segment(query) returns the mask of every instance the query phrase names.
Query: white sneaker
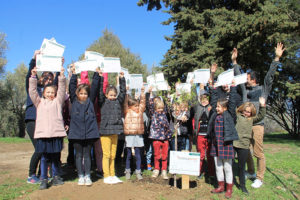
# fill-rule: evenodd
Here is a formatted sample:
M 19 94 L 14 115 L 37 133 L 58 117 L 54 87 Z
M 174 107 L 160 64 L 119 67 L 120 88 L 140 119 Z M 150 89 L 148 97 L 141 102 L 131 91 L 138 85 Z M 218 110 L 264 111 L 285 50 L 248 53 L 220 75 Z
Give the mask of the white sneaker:
M 250 174 L 250 173 L 246 171 L 245 174 L 245 178 L 248 179 L 256 179 L 256 173 Z
M 121 181 L 117 176 L 112 176 L 111 179 L 113 183 L 123 183 L 122 179 Z
M 260 188 L 263 184 L 264 183 L 260 180 L 258 179 L 254 179 L 256 180 L 250 185 L 254 188 Z
M 87 175 L 84 177 L 85 181 L 85 185 L 90 186 L 92 185 L 92 182 L 90 176 Z
M 85 183 L 85 178 L 82 176 L 80 176 L 78 181 L 78 185 L 84 185 Z
M 105 178 L 104 177 L 103 182 L 106 184 L 113 184 L 111 177 L 110 176 Z

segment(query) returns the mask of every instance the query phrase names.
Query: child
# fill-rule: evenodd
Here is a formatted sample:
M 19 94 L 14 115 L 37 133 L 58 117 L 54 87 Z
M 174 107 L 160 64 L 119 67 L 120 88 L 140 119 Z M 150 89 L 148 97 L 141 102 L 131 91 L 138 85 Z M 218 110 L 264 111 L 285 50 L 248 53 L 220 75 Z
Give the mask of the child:
M 51 161 L 52 167 L 52 185 L 60 185 L 64 184 L 64 183 L 58 174 L 59 162 L 59 155 L 63 147 L 63 139 L 66 135 L 62 114 L 62 106 L 64 102 L 65 98 L 65 91 L 66 89 L 65 84 L 66 80 L 64 74 L 64 70 L 62 66 L 61 73 L 59 77 L 58 91 L 55 85 L 45 85 L 43 92 L 43 98 L 40 97 L 37 91 L 37 79 L 36 77 L 37 73 L 36 68 L 33 69 L 31 76 L 29 80 L 29 95 L 32 101 L 36 108 L 36 124 L 35 128 L 34 137 L 36 139 L 36 147 L 35 145 L 36 152 L 42 153 L 41 162 L 41 180 L 40 189 L 47 189 L 48 182 L 47 171 L 48 168 L 47 163 L 48 160 Z
M 96 118 L 94 108 L 94 102 L 97 95 L 98 88 L 100 77 L 96 72 L 94 75 L 93 80 L 91 88 L 91 92 L 88 84 L 81 84 L 77 86 L 77 76 L 74 71 L 75 71 L 75 67 L 73 65 L 72 69 L 73 73 L 69 85 L 71 104 L 72 102 L 70 128 L 68 138 L 72 141 L 74 148 L 76 152 L 76 166 L 79 178 L 78 185 L 85 185 L 89 186 L 93 184 L 90 177 L 91 159 L 91 149 L 94 142 L 99 136 Z M 84 159 L 84 170 L 82 165 Z M 101 73 L 99 70 L 99 74 Z
M 232 160 L 234 157 L 233 144 L 232 144 L 234 140 L 238 140 L 238 136 L 237 132 L 235 128 L 235 121 L 236 117 L 235 110 L 235 103 L 236 87 L 230 87 L 230 93 L 229 100 L 223 99 L 218 99 L 217 89 L 213 89 L 211 98 L 212 113 L 209 120 L 208 127 L 208 132 L 212 141 L 211 156 L 213 156 L 215 161 L 215 165 L 217 178 L 218 182 L 218 187 L 210 192 L 215 193 L 220 193 L 224 191 L 224 171 L 226 178 L 226 189 L 225 198 L 231 198 L 232 192 L 233 181 L 232 166 Z
M 119 78 L 120 88 L 120 92 L 117 97 L 117 88 L 111 85 L 107 86 L 105 96 L 103 90 L 103 77 L 101 77 L 100 84 L 99 101 L 99 105 L 101 109 L 100 136 L 102 146 L 103 154 L 103 163 L 102 161 L 104 176 L 104 184 L 110 184 L 123 183 L 119 178 L 115 176 L 115 160 L 117 147 L 118 137 L 121 133 L 123 133 L 122 110 L 123 105 L 126 93 L 126 84 L 123 72 L 120 72 Z
M 142 180 L 141 171 L 141 150 L 143 149 L 144 145 L 143 137 L 144 131 L 144 125 L 143 114 L 145 110 L 145 101 L 144 86 L 141 90 L 140 103 L 137 99 L 130 98 L 126 94 L 124 105 L 124 112 L 125 116 L 124 125 L 124 130 L 125 138 L 127 153 L 125 173 L 127 181 L 129 178 L 130 180 L 130 172 L 131 174 L 130 165 L 130 161 L 132 152 L 132 148 L 134 148 L 135 152 L 136 162 L 136 175 L 138 180 Z
M 197 151 L 200 152 L 200 174 L 199 178 L 202 178 L 204 174 L 204 169 L 203 165 L 205 157 L 206 155 L 207 160 L 207 164 L 208 174 L 210 178 L 214 177 L 215 170 L 214 169 L 214 163 L 213 159 L 210 155 L 211 143 L 208 142 L 207 138 L 207 134 L 209 115 L 211 108 L 209 104 L 209 98 L 208 94 L 204 89 L 204 85 L 200 83 L 200 94 L 197 103 L 194 107 L 194 114 L 195 112 L 194 119 L 194 133 L 197 137 Z
M 238 169 L 240 188 L 244 193 L 248 194 L 248 192 L 245 186 L 245 164 L 248 157 L 249 152 L 250 153 L 249 149 L 253 123 L 255 123 L 263 119 L 266 113 L 265 100 L 265 98 L 261 97 L 259 99 L 260 106 L 258 115 L 256 117 L 256 109 L 253 103 L 247 102 L 241 105 L 237 110 L 237 118 L 236 129 L 238 133 L 239 137 L 239 140 L 233 142 L 234 149 L 237 153 L 238 159 Z
M 149 112 L 150 110 L 151 121 L 149 139 L 153 139 L 154 159 L 154 169 L 152 175 L 153 178 L 156 178 L 158 175 L 160 170 L 159 161 L 161 158 L 162 165 L 161 170 L 162 168 L 162 175 L 163 179 L 168 179 L 167 172 L 167 163 L 168 155 L 169 141 L 168 141 L 171 137 L 172 133 L 170 130 L 169 123 L 166 115 L 166 111 L 164 111 L 165 105 L 164 107 L 164 103 L 160 98 L 156 98 L 154 102 L 152 98 L 150 98 L 149 102 L 150 108 Z

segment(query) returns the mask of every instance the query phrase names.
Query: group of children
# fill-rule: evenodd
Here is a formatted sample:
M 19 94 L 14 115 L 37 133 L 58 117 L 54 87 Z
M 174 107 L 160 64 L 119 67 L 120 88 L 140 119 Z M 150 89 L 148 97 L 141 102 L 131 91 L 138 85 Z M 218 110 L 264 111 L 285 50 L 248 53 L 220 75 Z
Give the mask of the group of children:
M 238 92 L 234 82 L 228 87 L 215 87 L 213 75 L 216 69 L 215 65 L 211 67 L 212 76 L 207 87 L 201 84 L 199 93 L 195 90 L 191 91 L 198 97 L 187 101 L 182 99 L 179 94 L 171 95 L 154 95 L 151 86 L 147 92 L 142 86 L 141 95 L 133 97 L 129 92 L 124 76 L 122 72 L 118 76 L 118 88 L 112 85 L 104 85 L 104 75 L 99 69 L 94 73 L 91 84 L 78 83 L 78 78 L 73 65 L 72 69 L 73 73 L 69 81 L 69 92 L 66 92 L 66 80 L 63 69 L 57 76 L 58 84 L 43 84 L 43 90 L 38 90 L 38 82 L 36 68 L 32 68 L 29 83 L 28 94 L 36 109 L 36 114 L 34 135 L 35 143 L 35 152 L 41 154 L 41 171 L 40 178 L 41 182 L 40 189 L 46 189 L 48 185 L 47 171 L 48 167 L 47 163 L 52 162 L 52 185 L 62 185 L 63 181 L 59 174 L 60 154 L 63 147 L 63 139 L 66 135 L 75 148 L 75 160 L 78 176 L 78 185 L 92 185 L 91 176 L 91 148 L 98 148 L 95 143 L 100 137 L 102 157 L 103 180 L 105 184 L 114 184 L 123 182 L 115 174 L 115 161 L 119 135 L 124 134 L 126 159 L 125 176 L 129 180 L 131 176 L 131 157 L 135 154 L 136 163 L 135 172 L 138 180 L 142 180 L 142 160 L 145 154 L 147 158 L 147 168 L 151 170 L 151 152 L 153 152 L 154 168 L 151 177 L 156 178 L 161 173 L 162 179 L 168 179 L 168 158 L 169 150 L 191 150 L 194 138 L 197 139 L 197 150 L 200 154 L 200 179 L 205 173 L 203 162 L 207 156 L 207 174 L 211 177 L 216 176 L 219 186 L 210 192 L 215 193 L 225 192 L 225 182 L 226 186 L 225 198 L 230 198 L 232 194 L 233 181 L 232 162 L 237 152 L 239 185 L 243 192 L 248 193 L 245 184 L 245 164 L 248 157 L 253 123 L 261 120 L 266 115 L 265 98 L 259 98 L 260 107 L 258 115 L 254 103 L 240 101 L 242 95 Z M 67 120 L 63 116 L 64 102 L 69 98 L 71 103 L 69 125 L 65 125 Z M 97 110 L 95 106 L 100 108 L 101 119 L 97 121 Z M 35 171 L 31 170 L 30 178 L 35 175 Z M 177 144 L 174 138 L 175 133 L 177 137 Z

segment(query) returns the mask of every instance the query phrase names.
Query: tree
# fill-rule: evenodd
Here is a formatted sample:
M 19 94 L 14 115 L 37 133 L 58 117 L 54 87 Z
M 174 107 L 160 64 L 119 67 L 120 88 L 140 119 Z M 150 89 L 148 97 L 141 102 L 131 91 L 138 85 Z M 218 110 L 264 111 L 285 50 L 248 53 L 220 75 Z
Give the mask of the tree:
M 5 39 L 6 35 L 5 34 L 0 32 L 0 73 L 1 75 L 4 71 L 4 66 L 6 65 L 7 61 L 5 57 L 5 51 L 6 51 L 8 47 L 7 48 L 7 43 Z
M 167 51 L 162 62 L 163 70 L 169 81 L 174 82 L 178 79 L 184 80 L 188 72 L 198 68 L 207 68 L 212 62 L 216 62 L 219 66 L 223 66 L 225 69 L 231 66 L 230 55 L 231 51 L 234 47 L 238 47 L 240 53 L 238 62 L 245 70 L 249 68 L 259 72 L 260 85 L 263 83 L 263 79 L 274 57 L 274 48 L 277 42 L 283 42 L 287 48 L 285 55 L 282 60 L 283 64 L 281 70 L 277 75 L 276 80 L 281 80 L 272 85 L 274 89 L 271 94 L 270 107 L 275 101 L 280 102 L 293 100 L 290 104 L 295 113 L 299 113 L 300 104 L 298 99 L 300 95 L 296 92 L 299 87 L 300 74 L 299 61 L 299 51 L 300 47 L 299 38 L 299 30 L 300 8 L 299 1 L 295 0 L 282 1 L 276 0 L 257 0 L 253 1 L 243 0 L 207 1 L 209 0 L 200 1 L 184 0 L 180 1 L 170 0 L 139 0 L 137 5 L 142 6 L 147 5 L 147 10 L 160 9 L 163 5 L 169 10 L 165 11 L 170 14 L 170 18 L 162 23 L 166 25 L 174 24 L 174 34 L 165 38 L 172 42 L 171 48 Z M 290 133 L 299 135 L 299 115 L 290 120 L 294 122 L 287 124 L 298 128 L 288 129 L 286 125 L 283 127 Z M 285 112 L 290 112 L 288 108 Z
M 119 57 L 121 62 L 122 67 L 127 68 L 131 74 L 143 74 L 144 80 L 148 74 L 147 71 L 147 66 L 141 62 L 141 58 L 137 55 L 132 53 L 129 48 L 124 48 L 119 38 L 111 32 L 106 29 L 105 29 L 102 36 L 97 40 L 92 43 L 86 50 L 98 52 L 102 54 L 106 57 Z M 111 83 L 115 83 L 115 79 L 110 75 L 109 78 L 109 82 Z

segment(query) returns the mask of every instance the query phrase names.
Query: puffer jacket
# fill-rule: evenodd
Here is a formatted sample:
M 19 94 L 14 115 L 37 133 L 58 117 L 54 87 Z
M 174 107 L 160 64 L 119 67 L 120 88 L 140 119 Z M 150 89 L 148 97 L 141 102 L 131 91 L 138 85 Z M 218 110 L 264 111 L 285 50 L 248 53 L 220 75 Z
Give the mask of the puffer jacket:
M 145 94 L 141 94 L 141 97 L 139 107 L 139 111 L 138 113 L 134 111 L 128 107 L 128 95 L 126 95 L 124 105 L 124 112 L 125 116 L 124 125 L 124 134 L 127 135 L 131 135 L 144 134 L 144 127 L 143 112 L 144 114 L 146 104 L 145 99 Z

